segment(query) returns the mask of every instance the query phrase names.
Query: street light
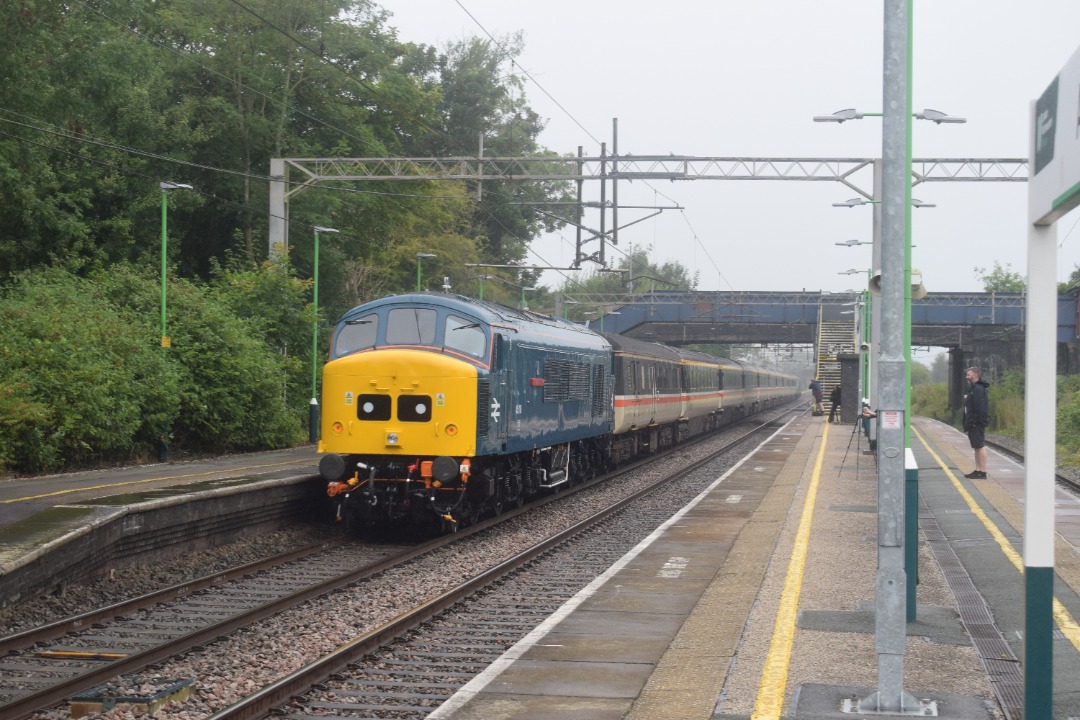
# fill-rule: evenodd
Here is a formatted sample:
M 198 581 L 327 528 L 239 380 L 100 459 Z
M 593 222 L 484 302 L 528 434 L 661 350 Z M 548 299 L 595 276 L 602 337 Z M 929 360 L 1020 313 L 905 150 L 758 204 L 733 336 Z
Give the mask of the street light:
M 851 247 L 861 245 L 873 245 L 872 241 L 862 241 L 855 239 L 849 239 L 849 240 L 834 243 L 835 245 L 840 246 L 846 246 Z
M 438 256 L 431 253 L 418 252 L 416 253 L 417 265 L 416 292 L 421 291 L 421 266 L 422 258 L 433 258 Z
M 338 233 L 337 229 L 321 226 L 314 226 L 313 278 L 313 319 L 312 342 L 312 384 L 311 399 L 309 405 L 309 440 L 313 443 L 318 442 L 319 432 L 319 405 L 317 397 L 318 341 L 318 290 L 319 268 L 319 234 Z
M 814 122 L 831 122 L 842 123 L 848 120 L 859 119 L 866 117 L 880 117 L 884 114 L 880 112 L 860 112 L 852 108 L 840 110 L 828 115 L 820 115 L 812 117 Z M 931 109 L 925 109 L 912 115 L 918 119 L 929 120 L 937 124 L 948 123 L 966 123 L 966 118 L 951 116 L 943 112 Z
M 171 340 L 167 333 L 167 295 L 166 291 L 167 261 L 167 199 L 169 191 L 182 189 L 193 190 L 191 185 L 165 181 L 161 181 L 159 185 L 161 192 L 161 275 L 160 308 L 161 348 L 171 348 Z
M 863 198 L 853 198 L 842 202 L 834 203 L 831 206 L 838 207 L 852 207 L 870 204 L 878 204 L 882 201 Z M 929 203 L 913 198 L 912 197 L 911 202 L 912 207 L 918 208 L 923 207 L 936 207 L 934 203 Z M 868 244 L 850 241 L 843 243 L 835 243 L 838 244 Z
M 496 279 L 494 276 L 485 274 L 483 275 L 476 276 L 479 281 L 479 300 L 484 300 L 484 279 Z
M 161 194 L 161 267 L 160 312 L 160 330 L 161 334 L 160 345 L 163 351 L 171 346 L 171 340 L 167 333 L 167 196 L 170 191 L 183 189 L 194 190 L 191 185 L 165 181 L 160 181 L 159 186 Z M 158 458 L 160 462 L 168 462 L 168 439 L 171 432 L 167 424 L 163 428 L 158 447 Z

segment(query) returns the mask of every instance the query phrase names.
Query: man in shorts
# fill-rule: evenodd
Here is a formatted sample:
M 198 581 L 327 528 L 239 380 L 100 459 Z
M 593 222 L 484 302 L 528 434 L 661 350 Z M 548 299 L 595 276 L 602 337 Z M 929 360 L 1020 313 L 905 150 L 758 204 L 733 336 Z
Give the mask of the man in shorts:
M 989 423 L 989 409 L 987 388 L 990 384 L 981 378 L 981 371 L 976 367 L 969 367 L 964 375 L 969 384 L 969 388 L 964 400 L 964 419 L 963 426 L 974 452 L 975 469 L 964 476 L 969 479 L 986 479 L 987 451 L 985 445 L 985 430 Z

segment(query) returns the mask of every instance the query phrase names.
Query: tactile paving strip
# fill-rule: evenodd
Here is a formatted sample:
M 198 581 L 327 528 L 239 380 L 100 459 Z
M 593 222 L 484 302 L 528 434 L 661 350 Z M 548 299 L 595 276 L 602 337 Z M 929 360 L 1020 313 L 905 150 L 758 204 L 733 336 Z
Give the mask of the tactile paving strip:
M 946 582 L 955 596 L 960 617 L 987 672 L 993 689 L 1008 720 L 1023 718 L 1024 683 L 1021 665 L 995 624 L 988 607 L 932 514 L 923 506 L 919 519 L 920 527 L 940 567 Z

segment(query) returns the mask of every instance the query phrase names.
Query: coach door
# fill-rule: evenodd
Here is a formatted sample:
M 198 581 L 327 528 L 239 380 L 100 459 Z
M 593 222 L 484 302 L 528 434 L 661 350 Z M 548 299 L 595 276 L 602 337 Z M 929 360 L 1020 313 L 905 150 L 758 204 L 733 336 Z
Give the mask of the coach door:
M 489 377 L 488 397 L 482 407 L 478 407 L 478 414 L 483 414 L 481 422 L 488 428 L 485 435 L 493 445 L 496 452 L 505 452 L 511 415 L 510 400 L 510 391 L 511 369 L 509 365 L 511 356 L 509 339 L 497 333 L 493 336 L 491 369 Z

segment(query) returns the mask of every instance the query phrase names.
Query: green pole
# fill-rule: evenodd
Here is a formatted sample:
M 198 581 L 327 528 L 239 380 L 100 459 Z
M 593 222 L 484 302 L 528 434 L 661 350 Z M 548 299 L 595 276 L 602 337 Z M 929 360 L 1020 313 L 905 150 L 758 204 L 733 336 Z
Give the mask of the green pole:
M 479 276 L 479 299 L 483 301 L 484 295 L 484 276 Z
M 318 442 L 319 436 L 320 414 L 317 383 L 319 354 L 318 349 L 318 317 L 319 257 L 319 233 L 338 233 L 337 229 L 320 226 L 313 227 L 314 235 L 313 262 L 313 313 L 312 336 L 312 366 L 311 399 L 309 403 L 309 440 L 313 443 Z
M 421 256 L 417 255 L 417 263 L 416 286 L 416 291 L 420 293 L 421 287 L 421 262 L 422 264 Z
M 314 444 L 319 440 L 319 422 L 320 412 L 317 394 L 318 335 L 318 281 L 319 259 L 319 230 L 317 226 L 314 230 L 313 272 L 313 312 L 312 335 L 312 359 L 311 398 L 309 402 L 309 441 Z
M 167 190 L 161 189 L 161 255 L 160 262 L 161 268 L 160 315 L 161 348 L 166 348 L 170 346 L 169 339 L 167 335 L 167 296 L 166 292 L 167 260 Z
M 312 337 L 312 388 L 311 395 L 313 404 L 317 397 L 317 368 L 318 346 L 318 293 L 319 271 L 319 232 L 317 228 L 314 232 L 313 273 L 313 314 Z

